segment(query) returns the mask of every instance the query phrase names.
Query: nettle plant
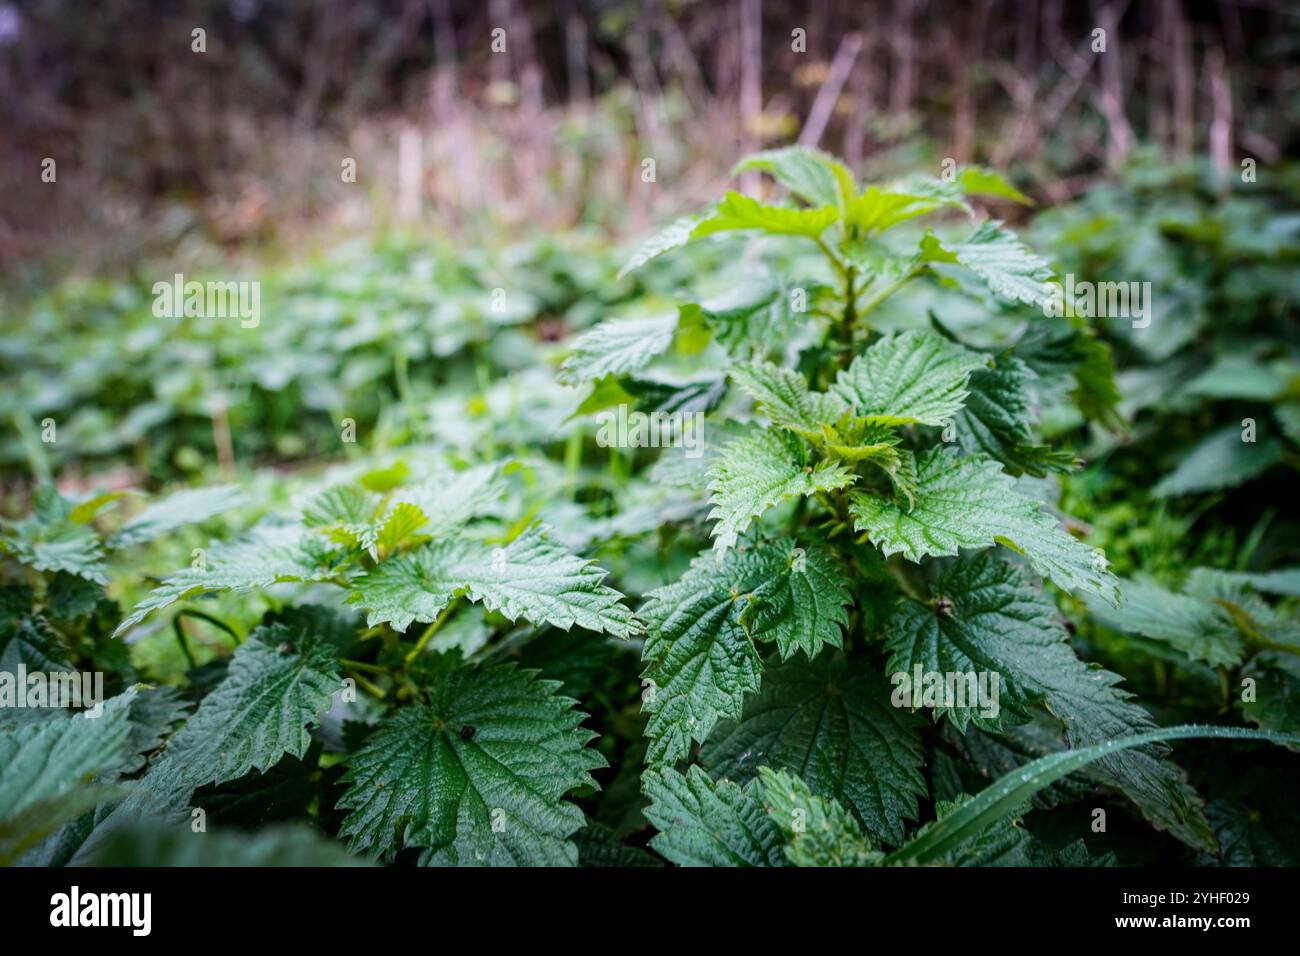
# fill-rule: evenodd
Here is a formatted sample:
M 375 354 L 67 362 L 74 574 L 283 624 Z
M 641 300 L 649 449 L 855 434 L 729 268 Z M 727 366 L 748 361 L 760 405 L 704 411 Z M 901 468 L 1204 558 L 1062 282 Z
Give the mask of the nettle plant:
M 119 643 L 164 609 L 216 625 L 232 652 L 190 669 L 184 690 L 125 683 L 98 718 L 46 712 L 21 721 L 0 712 L 0 859 L 33 862 L 344 862 L 367 858 L 435 865 L 619 863 L 857 865 L 892 863 L 1097 863 L 1079 839 L 1052 846 L 1015 824 L 1035 798 L 1071 805 L 1081 837 L 1095 818 L 1081 798 L 1102 786 L 1128 799 L 1153 825 L 1204 851 L 1216 846 L 1199 799 L 1162 747 L 1163 740 L 1215 735 L 1300 743 L 1288 730 L 1156 726 L 1113 675 L 1076 657 L 1062 614 L 1039 580 L 1110 607 L 1121 599 L 1104 561 L 1047 507 L 1033 478 L 1074 466 L 1073 457 L 1035 440 L 1033 380 L 1047 353 L 1085 396 L 1096 392 L 1096 354 L 1085 329 L 1066 329 L 994 352 L 971 348 L 936 327 L 884 334 L 870 327 L 874 309 L 910 281 L 966 275 L 1008 300 L 1035 303 L 1051 270 L 1003 226 L 985 221 L 959 242 L 927 232 L 903 247 L 904 223 L 947 208 L 968 213 L 971 192 L 1024 198 L 986 170 L 862 189 L 839 162 L 812 150 L 761 153 L 739 167 L 767 171 L 802 203 L 776 206 L 730 192 L 708 215 L 677 223 L 632 260 L 631 269 L 696 238 L 749 231 L 806 243 L 826 261 L 810 278 L 769 274 L 761 286 L 719 301 L 689 302 L 671 316 L 606 320 L 574 342 L 559 379 L 594 383 L 579 412 L 630 401 L 658 410 L 708 412 L 705 453 L 696 459 L 673 449 L 592 483 L 619 504 L 647 484 L 669 496 L 605 522 L 588 539 L 658 537 L 654 549 L 624 552 L 628 581 L 681 576 L 632 599 L 539 519 L 539 460 L 371 469 L 312 495 L 293 514 L 265 517 L 241 538 L 199 550 L 190 565 L 163 579 L 115 629 Z M 8 530 L 3 547 L 33 582 L 7 594 L 0 661 L 48 662 L 95 624 L 62 629 L 59 594 L 68 577 L 103 586 L 103 542 L 132 540 L 85 527 L 94 510 L 46 495 L 37 516 Z M 274 606 L 248 633 L 190 605 L 218 592 L 263 593 Z M 670 352 L 701 375 L 675 384 L 643 374 Z M 621 681 L 609 644 L 642 653 L 641 680 Z M 282 605 L 273 586 L 298 582 L 312 602 Z M 564 450 L 569 476 L 579 473 L 584 445 L 570 435 Z M 201 833 L 270 822 L 253 837 Z M 970 674 L 987 693 L 948 697 Z M 599 717 L 601 740 L 576 706 L 578 695 Z

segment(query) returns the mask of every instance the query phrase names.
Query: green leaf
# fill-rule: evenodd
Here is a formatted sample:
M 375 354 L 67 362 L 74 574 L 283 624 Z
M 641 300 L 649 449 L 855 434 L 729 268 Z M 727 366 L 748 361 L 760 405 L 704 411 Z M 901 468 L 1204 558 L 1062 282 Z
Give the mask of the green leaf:
M 824 205 L 819 207 L 802 209 L 766 204 L 737 192 L 729 191 L 719 203 L 712 215 L 699 222 L 690 234 L 693 239 L 724 232 L 743 230 L 760 230 L 769 234 L 817 237 L 839 219 L 840 212 L 836 205 Z
M 966 166 L 961 169 L 957 177 L 958 183 L 966 194 L 991 195 L 1001 197 L 1025 205 L 1034 206 L 1034 201 L 1017 189 L 1004 177 L 988 168 L 976 166 Z
M 802 779 L 785 771 L 777 772 L 762 766 L 760 774 L 767 811 L 785 836 L 785 855 L 793 866 L 842 867 L 876 866 L 883 858 L 883 854 L 873 849 L 870 840 L 856 819 L 836 801 L 816 796 Z
M 302 520 L 305 527 L 326 532 L 330 539 L 350 548 L 368 545 L 373 537 L 371 526 L 380 501 L 380 497 L 356 485 L 340 484 L 331 487 L 314 496 L 303 508 Z
M 954 449 L 934 448 L 917 459 L 918 486 L 914 507 L 908 512 L 894 502 L 862 492 L 850 492 L 850 511 L 855 519 L 855 530 L 863 531 L 887 556 L 899 552 L 916 563 L 926 556 L 955 556 L 960 548 L 986 548 L 1000 542 L 1023 554 L 1037 572 L 1052 579 L 1061 589 L 1099 595 L 1111 603 L 1118 604 L 1118 583 L 1096 554 L 1082 542 L 1068 534 L 1054 517 L 1042 510 L 1038 502 L 1018 491 L 1013 480 L 993 461 L 982 456 L 959 456 Z
M 182 490 L 149 505 L 128 521 L 107 540 L 107 547 L 114 550 L 145 543 L 186 525 L 200 523 L 240 505 L 245 497 L 236 486 L 224 485 L 197 489 Z
M 955 190 L 929 189 L 921 186 L 921 181 L 915 180 L 910 183 L 898 183 L 895 188 L 868 187 L 847 203 L 845 223 L 861 235 L 881 233 L 901 223 L 948 206 L 970 210 Z
M 44 616 L 34 615 L 21 618 L 11 623 L 0 624 L 0 673 L 16 674 L 20 664 L 30 672 L 64 672 L 72 670 L 69 651 Z
M 994 219 L 980 224 L 972 235 L 962 242 L 945 242 L 929 233 L 921 243 L 921 261 L 960 264 L 975 273 L 1000 297 L 1041 308 L 1047 297 L 1045 284 L 1053 275 L 1046 261 L 1034 253 L 1011 231 Z
M 585 867 L 659 867 L 664 864 L 657 856 L 640 847 L 626 844 L 621 841 L 617 832 L 605 825 L 592 821 L 574 836 L 578 848 L 579 865 Z
M 29 808 L 54 801 L 76 788 L 87 783 L 97 774 L 114 768 L 122 761 L 130 726 L 130 706 L 136 692 L 128 692 L 103 702 L 102 713 L 92 717 L 93 711 L 84 711 L 71 716 L 54 714 L 40 721 L 0 726 L 0 765 L 5 768 L 0 780 L 0 822 L 11 820 Z
M 311 742 L 309 727 L 330 705 L 334 693 L 343 687 L 330 647 L 304 631 L 295 632 L 280 623 L 255 629 L 233 655 L 225 678 L 205 697 L 196 712 L 169 741 L 164 756 L 151 767 L 145 779 L 172 778 L 183 782 L 188 789 L 237 779 L 252 771 L 265 772 L 287 754 L 302 758 Z
M 1224 607 L 1205 599 L 1172 592 L 1149 580 L 1131 580 L 1123 584 L 1124 603 L 1117 608 L 1105 606 L 1102 602 L 1089 601 L 1090 610 L 1100 622 L 1121 632 L 1138 635 L 1167 644 L 1194 660 L 1204 661 L 1212 666 L 1234 666 L 1242 662 L 1243 640 Z
M 243 539 L 233 543 L 214 546 L 202 559 L 201 566 L 184 569 L 167 578 L 133 609 L 114 631 L 116 637 L 141 621 L 150 613 L 197 594 L 216 591 L 246 591 L 266 588 L 277 582 L 327 580 L 337 573 L 332 564 L 343 556 L 322 543 L 304 537 L 301 526 L 264 524 L 256 527 Z
M 768 173 L 784 185 L 795 195 L 814 206 L 840 206 L 857 191 L 853 175 L 843 164 L 831 156 L 817 149 L 801 146 L 791 146 L 778 149 L 765 151 L 748 156 L 736 165 L 731 172 L 732 178 L 748 170 L 757 170 Z
M 968 394 L 963 408 L 955 413 L 953 423 L 957 440 L 962 449 L 970 453 L 983 453 L 1002 462 L 1008 474 L 1017 475 L 1025 473 L 1041 478 L 1050 472 L 1072 471 L 1078 463 L 1072 454 L 1035 442 L 1032 427 L 1036 419 L 1032 410 L 1028 385 L 1036 376 L 1025 363 L 1011 355 L 997 357 L 995 368 L 978 370 L 970 377 Z
M 95 779 L 119 766 L 123 758 L 130 729 L 128 720 L 134 689 L 104 702 L 97 717 L 87 710 L 70 717 L 59 714 L 37 721 L 0 725 L 0 766 L 5 767 L 0 779 L 0 865 L 11 864 L 48 835 L 93 809 L 96 803 L 116 793 Z
M 375 535 L 375 545 L 380 553 L 386 556 L 424 536 L 418 533 L 429 523 L 429 516 L 418 506 L 409 502 L 399 501 L 391 505 L 377 527 Z
M 408 537 L 440 537 L 450 535 L 481 514 L 488 513 L 501 497 L 506 487 L 500 464 L 485 464 L 458 470 L 436 467 L 425 480 L 418 484 L 397 489 L 392 494 L 384 521 L 389 522 L 397 515 L 397 524 L 390 526 L 386 532 L 394 540 L 400 540 L 401 526 L 414 522 L 415 516 L 408 506 L 413 506 L 426 516 L 426 522 L 411 530 Z M 376 535 L 385 533 L 382 526 L 377 529 Z
M 574 625 L 627 638 L 638 630 L 629 609 L 620 603 L 623 595 L 601 583 L 607 574 L 593 562 L 573 555 L 552 540 L 544 525 L 532 524 L 511 543 L 498 548 L 466 539 L 443 539 L 403 555 L 391 557 L 352 581 L 348 601 L 368 610 L 368 627 L 385 623 L 402 632 L 414 621 L 431 622 L 456 597 L 465 595 L 514 621 L 523 618 L 537 624 L 548 623 L 567 631 Z
M 574 341 L 556 377 L 562 384 L 575 385 L 600 379 L 607 375 L 625 375 L 643 369 L 653 358 L 669 350 L 678 327 L 678 316 L 674 312 L 658 316 L 604 320 Z
M 781 431 L 757 430 L 728 444 L 709 468 L 710 501 L 714 506 L 707 518 L 716 522 L 712 530 L 715 552 L 720 558 L 749 526 L 752 520 L 787 499 L 845 487 L 855 480 L 852 471 L 841 464 L 823 461 L 815 466 L 809 464 L 808 451 L 799 437 Z
M 799 373 L 765 361 L 735 365 L 730 371 L 731 379 L 754 399 L 759 410 L 776 425 L 786 428 L 807 439 L 815 441 L 823 437 L 822 426 L 835 423 L 847 408 L 838 395 L 831 393 L 814 393 L 809 391 L 806 381 Z
M 349 787 L 338 805 L 350 811 L 340 831 L 354 849 L 391 859 L 400 848 L 425 847 L 421 862 L 427 865 L 575 865 L 578 851 L 569 837 L 584 824 L 583 812 L 562 798 L 577 787 L 595 787 L 590 771 L 607 765 L 599 753 L 585 745 L 596 735 L 580 726 L 586 715 L 573 709 L 573 699 L 554 695 L 560 682 L 543 680 L 513 666 L 459 666 L 446 657 L 440 659 L 426 703 L 410 704 L 387 717 L 363 747 L 349 759 L 344 781 Z
M 651 802 L 645 811 L 646 817 L 658 830 L 650 845 L 670 861 L 680 866 L 785 866 L 782 836 L 776 824 L 764 810 L 760 786 L 757 780 L 742 788 L 729 780 L 715 782 L 697 766 L 691 766 L 685 776 L 670 768 L 647 771 L 643 777 L 643 786 Z
M 819 298 L 829 292 L 828 287 L 816 281 L 790 281 L 763 271 L 745 272 L 722 293 L 698 303 L 685 304 L 679 308 L 680 327 L 698 329 L 700 337 L 711 337 L 734 355 L 764 354 L 776 350 L 807 327 L 812 320 L 808 310 L 816 305 Z
M 1183 455 L 1179 465 L 1156 485 L 1152 492 L 1156 497 L 1170 497 L 1236 487 L 1257 477 L 1282 459 L 1281 442 L 1271 439 L 1256 443 L 1243 441 L 1243 429 L 1236 425 L 1230 425 L 1212 433 Z
M 909 599 L 902 601 L 887 628 L 890 671 L 909 674 L 919 665 L 923 672 L 963 675 L 982 671 L 999 674 L 999 708 L 1026 719 L 1029 706 L 1041 702 L 1061 722 L 1070 747 L 1087 746 L 1149 729 L 1150 715 L 1117 686 L 1121 677 L 1078 660 L 1068 643 L 1068 635 L 1051 600 L 1028 583 L 1019 569 L 986 554 L 952 564 L 937 575 L 933 584 L 934 607 Z M 1187 786 L 1178 768 L 1154 752 L 1144 750 L 1105 758 L 1098 767 L 1101 777 L 1131 798 L 1151 821 L 1192 845 L 1204 847 L 1211 838 L 1196 796 Z M 969 720 L 989 730 L 999 726 L 1001 714 L 988 718 L 969 704 L 936 708 L 935 717 L 946 712 L 959 729 Z
M 891 706 L 889 685 L 863 660 L 850 661 L 839 653 L 812 661 L 799 657 L 769 669 L 764 676 L 763 690 L 747 703 L 739 720 L 719 727 L 716 736 L 706 744 L 701 758 L 713 774 L 743 782 L 753 778 L 761 765 L 793 772 L 805 781 L 815 794 L 841 801 L 858 816 L 872 835 L 891 844 L 902 842 L 905 820 L 917 817 L 917 798 L 925 795 L 919 719 L 905 710 Z
M 704 217 L 692 216 L 678 219 L 643 243 L 616 275 L 619 280 L 659 256 L 687 244 L 692 239 L 694 231 Z
M 1236 728 L 1187 725 L 1157 729 L 1092 746 L 1050 755 L 1036 760 L 1005 776 L 931 826 L 923 829 L 913 839 L 886 858 L 887 864 L 924 864 L 933 862 L 981 833 L 989 826 L 1013 813 L 1041 789 L 1082 767 L 1126 750 L 1154 743 L 1179 739 L 1253 739 L 1290 744 L 1300 743 L 1300 737 L 1269 732 Z
M 73 518 L 74 504 L 61 496 L 52 486 L 41 486 L 33 495 L 34 514 L 18 522 L 8 523 L 10 529 L 0 534 L 0 550 L 9 552 L 20 562 L 38 571 L 55 572 L 62 571 L 104 585 L 108 582 L 100 536 L 87 523 Z
M 93 856 L 79 861 L 82 865 L 117 867 L 308 867 L 367 866 L 369 861 L 352 855 L 342 846 L 308 826 L 300 824 L 281 824 L 248 833 L 230 830 L 194 833 L 189 826 L 132 825 L 119 828 L 97 844 Z
M 1218 576 L 1230 583 L 1248 585 L 1256 590 L 1264 593 L 1300 597 L 1300 568 L 1293 567 L 1265 572 L 1215 572 Z
M 1241 673 L 1243 678 L 1255 680 L 1254 699 L 1249 701 L 1242 700 L 1236 705 L 1246 719 L 1266 730 L 1273 730 L 1300 738 L 1300 660 L 1294 654 L 1267 650 L 1257 654 L 1247 662 Z
M 771 545 L 762 552 L 771 562 L 771 576 L 756 587 L 740 617 L 740 622 L 754 639 L 775 641 L 782 659 L 787 659 L 800 649 L 811 659 L 826 645 L 841 647 L 842 633 L 848 626 L 848 606 L 853 602 L 845 569 L 831 552 L 818 547 L 796 548 L 781 561 L 782 551 L 779 546 Z
M 853 409 L 853 413 L 875 423 L 889 425 L 916 424 L 939 425 L 945 423 L 960 409 L 968 394 L 967 385 L 971 373 L 988 365 L 989 357 L 968 350 L 930 332 L 910 331 L 883 337 L 855 359 L 848 369 L 841 372 L 832 389 Z
M 782 650 L 804 646 L 839 645 L 846 593 L 835 559 L 817 549 L 806 549 L 800 569 L 797 551 L 790 542 L 776 542 L 730 551 L 721 564 L 708 555 L 698 555 L 687 572 L 677 581 L 650 592 L 637 614 L 647 624 L 644 708 L 648 714 L 649 763 L 670 762 L 688 754 L 692 740 L 703 742 L 719 718 L 739 717 L 745 695 L 758 690 L 761 665 L 753 639 L 775 640 Z M 791 602 L 801 596 L 813 600 L 813 606 L 795 607 Z

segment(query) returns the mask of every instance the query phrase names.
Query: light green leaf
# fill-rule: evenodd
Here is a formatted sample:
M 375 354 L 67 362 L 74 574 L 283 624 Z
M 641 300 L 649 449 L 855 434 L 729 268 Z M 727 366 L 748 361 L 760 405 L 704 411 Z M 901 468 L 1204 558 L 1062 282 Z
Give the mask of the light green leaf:
M 33 494 L 33 513 L 25 519 L 12 523 L 0 521 L 0 528 L 9 527 L 0 534 L 0 549 L 13 555 L 19 562 L 39 571 L 54 572 L 62 571 L 103 585 L 108 583 L 101 540 L 95 530 L 86 523 L 73 518 L 74 504 L 61 496 L 52 486 L 41 486 Z
M 713 214 L 698 223 L 690 234 L 692 239 L 724 232 L 743 230 L 760 230 L 769 234 L 817 237 L 839 219 L 840 211 L 834 204 L 802 209 L 766 204 L 737 192 L 729 191 L 719 203 Z
M 969 211 L 958 190 L 951 188 L 932 188 L 926 181 L 915 179 L 887 187 L 869 186 L 847 204 L 845 222 L 860 235 L 879 234 L 901 223 L 946 207 L 954 207 Z
M 449 539 L 435 542 L 403 555 L 391 557 L 353 580 L 348 600 L 368 610 L 368 627 L 385 623 L 402 632 L 414 621 L 432 622 L 454 597 L 464 595 L 513 620 L 521 618 L 540 624 L 548 623 L 567 631 L 574 625 L 627 638 L 637 630 L 629 609 L 620 602 L 623 595 L 601 583 L 607 574 L 593 562 L 573 555 L 552 540 L 544 526 L 533 524 L 506 546 L 496 547 L 466 539 Z
M 708 517 L 716 522 L 712 530 L 715 552 L 719 558 L 732 547 L 754 518 L 787 499 L 845 487 L 855 480 L 852 471 L 843 465 L 824 461 L 814 466 L 809 464 L 808 450 L 797 436 L 782 431 L 757 430 L 728 444 L 709 468 L 710 501 L 714 506 Z
M 736 365 L 729 371 L 733 381 L 754 399 L 759 410 L 775 424 L 813 441 L 823 438 L 823 425 L 834 424 L 848 408 L 835 393 L 814 393 L 809 391 L 806 381 L 799 373 L 764 361 Z
M 734 177 L 747 170 L 758 170 L 768 173 L 788 188 L 794 194 L 814 206 L 829 206 L 842 205 L 847 197 L 853 196 L 856 191 L 853 175 L 844 165 L 833 157 L 817 149 L 803 146 L 791 146 L 753 154 L 745 158 L 732 169 L 730 176 Z
M 833 389 L 854 411 L 854 415 L 866 417 L 870 422 L 888 425 L 915 424 L 941 425 L 952 417 L 961 407 L 967 396 L 967 384 L 972 372 L 989 365 L 988 357 L 954 344 L 931 332 L 909 331 L 881 338 L 855 359 L 848 369 L 841 372 Z
M 1024 205 L 1034 206 L 1034 201 L 1017 189 L 1003 176 L 985 167 L 973 166 L 965 166 L 958 173 L 957 180 L 965 193 L 979 195 L 992 195 L 1011 200 Z
M 678 315 L 673 312 L 658 316 L 604 320 L 572 342 L 569 354 L 556 376 L 562 384 L 575 385 L 600 379 L 607 375 L 625 375 L 642 369 L 654 358 L 668 350 L 678 327 Z
M 687 244 L 693 236 L 694 231 L 704 217 L 692 216 L 678 219 L 643 243 L 616 275 L 619 280 L 659 256 Z
M 983 222 L 968 239 L 955 243 L 942 241 L 929 233 L 922 242 L 921 261 L 956 263 L 968 268 L 983 280 L 996 295 L 1040 308 L 1046 299 L 1045 283 L 1052 277 L 1052 272 L 1045 260 L 1035 254 L 1013 233 L 996 220 Z
M 855 519 L 855 530 L 863 531 L 887 556 L 899 552 L 910 561 L 919 562 L 923 557 L 956 555 L 961 548 L 986 548 L 1000 542 L 1021 553 L 1040 574 L 1053 580 L 1061 589 L 1098 595 L 1118 605 L 1118 583 L 1095 552 L 1070 534 L 1034 500 L 1021 493 L 996 462 L 981 456 L 961 456 L 952 448 L 934 448 L 917 459 L 918 488 L 914 507 L 909 512 L 892 501 L 862 492 L 850 493 L 850 510 Z
M 215 546 L 202 557 L 201 566 L 186 568 L 167 578 L 144 599 L 135 608 L 117 627 L 113 636 L 119 635 L 144 619 L 150 612 L 165 608 L 178 601 L 201 593 L 217 591 L 246 591 L 266 588 L 278 582 L 327 580 L 338 572 L 334 565 L 343 555 L 321 542 L 304 537 L 301 525 L 266 525 L 257 526 L 243 539 L 233 543 Z
M 119 549 L 151 541 L 177 528 L 207 520 L 240 505 L 244 499 L 243 493 L 235 486 L 226 485 L 179 491 L 151 504 L 128 521 L 108 539 L 107 546 L 111 549 Z

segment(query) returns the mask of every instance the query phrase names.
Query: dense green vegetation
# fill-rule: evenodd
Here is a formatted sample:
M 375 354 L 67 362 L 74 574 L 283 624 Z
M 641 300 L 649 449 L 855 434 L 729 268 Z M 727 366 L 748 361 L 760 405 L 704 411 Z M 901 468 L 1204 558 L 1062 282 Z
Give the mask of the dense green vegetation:
M 154 315 L 152 281 L 69 283 L 8 306 L 23 319 L 2 347 L 5 491 L 0 671 L 102 671 L 108 700 L 98 718 L 45 709 L 0 708 L 0 861 L 35 863 L 267 862 L 289 847 L 299 863 L 659 865 L 1110 864 L 1295 865 L 1300 853 L 1291 797 L 1300 787 L 1300 545 L 1295 476 L 1300 448 L 1300 180 L 1225 183 L 1203 169 L 1133 164 L 1122 179 L 1040 213 L 1003 177 L 979 167 L 863 185 L 842 163 L 816 151 L 778 150 L 747 159 L 783 199 L 729 193 L 626 255 L 582 234 L 540 239 L 487 254 L 404 235 L 261 273 L 261 322 Z M 1125 316 L 1046 315 L 1051 279 L 1151 283 L 1149 325 Z M 994 700 L 899 700 L 899 673 L 998 675 Z M 613 429 L 639 413 L 676 424 L 676 448 Z

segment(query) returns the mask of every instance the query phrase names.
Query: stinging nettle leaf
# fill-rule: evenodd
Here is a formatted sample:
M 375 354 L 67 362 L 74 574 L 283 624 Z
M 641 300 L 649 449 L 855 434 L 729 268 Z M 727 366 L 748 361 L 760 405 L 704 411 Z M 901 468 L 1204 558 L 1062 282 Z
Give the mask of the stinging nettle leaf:
M 797 436 L 782 431 L 757 430 L 728 444 L 709 468 L 710 500 L 714 506 L 708 517 L 716 522 L 712 530 L 715 552 L 720 559 L 756 517 L 788 499 L 846 487 L 855 481 L 854 473 L 842 464 L 823 461 L 814 466 L 809 463 L 808 450 Z
M 201 566 L 184 569 L 167 578 L 133 609 L 114 631 L 116 637 L 141 621 L 151 612 L 165 608 L 178 601 L 201 593 L 217 591 L 246 591 L 266 588 L 278 582 L 327 580 L 337 573 L 332 565 L 340 556 L 327 547 L 304 537 L 304 529 L 297 525 L 268 525 L 257 526 L 239 541 L 215 546 L 205 555 Z
M 670 762 L 688 754 L 692 741 L 704 741 L 719 718 L 739 717 L 745 695 L 758 690 L 761 665 L 753 640 L 775 640 L 783 652 L 801 647 L 839 646 L 847 596 L 835 559 L 817 549 L 806 549 L 800 556 L 791 542 L 774 542 L 729 552 L 721 565 L 709 555 L 699 555 L 680 580 L 650 592 L 637 615 L 648 625 L 643 657 L 646 662 L 644 708 L 650 715 L 646 732 L 651 739 L 646 760 L 652 764 Z M 810 596 L 817 592 L 812 606 L 794 607 L 790 602 L 795 595 Z
M 757 170 L 768 173 L 785 186 L 795 195 L 814 206 L 841 205 L 857 191 L 853 175 L 842 163 L 823 151 L 805 146 L 792 146 L 757 153 L 744 158 L 730 171 L 733 177 L 748 170 Z
M 575 788 L 596 786 L 589 772 L 607 765 L 600 754 L 586 745 L 596 734 L 580 726 L 586 715 L 572 708 L 576 701 L 554 694 L 560 682 L 536 679 L 536 672 L 516 669 L 514 665 L 466 666 L 443 656 L 434 675 L 427 702 L 406 706 L 388 717 L 349 762 L 340 808 L 350 810 L 340 831 L 353 849 L 391 859 L 400 848 L 423 847 L 421 862 L 426 865 L 577 865 L 577 849 L 570 837 L 585 824 L 582 811 L 562 798 Z
M 576 339 L 570 347 L 570 352 L 556 376 L 562 384 L 575 385 L 600 379 L 607 375 L 624 375 L 641 370 L 655 357 L 667 351 L 671 345 L 679 323 L 678 314 L 670 313 L 661 316 L 613 319 L 605 320 Z
M 996 461 L 980 456 L 961 456 L 952 448 L 934 448 L 917 458 L 917 488 L 914 505 L 909 512 L 894 502 L 863 492 L 850 492 L 850 510 L 855 520 L 855 530 L 863 531 L 887 556 L 898 552 L 914 563 L 927 556 L 953 556 L 962 548 L 985 548 L 1001 543 L 1022 554 L 1034 569 L 1067 591 L 1097 594 L 1116 606 L 1119 601 L 1118 583 L 1095 552 L 1070 534 L 1038 502 L 1022 494 Z
M 971 374 L 989 364 L 988 357 L 954 344 L 931 332 L 909 331 L 900 334 L 883 337 L 855 359 L 848 369 L 841 372 L 833 389 L 853 410 L 854 414 L 884 425 L 920 424 L 943 425 L 960 409 L 968 394 L 967 384 Z
M 785 853 L 788 861 L 795 866 L 857 867 L 878 865 L 885 855 L 872 848 L 871 842 L 856 819 L 837 801 L 816 796 L 802 779 L 786 771 L 776 772 L 764 766 L 760 774 L 767 811 L 781 830 L 786 842 Z
M 353 580 L 348 600 L 368 610 L 368 627 L 385 623 L 402 632 L 414 621 L 431 622 L 456 597 L 464 595 L 513 620 L 523 618 L 537 624 L 548 623 L 568 631 L 574 625 L 627 638 L 639 630 L 619 592 L 602 584 L 607 573 L 591 561 L 573 555 L 553 540 L 543 525 L 533 524 L 507 545 L 499 547 L 463 539 L 446 539 L 388 559 Z
M 645 812 L 647 818 L 659 831 L 651 841 L 651 846 L 671 862 L 681 866 L 786 866 L 781 831 L 764 809 L 761 785 L 756 780 L 744 787 L 725 779 L 715 782 L 697 766 L 691 766 L 684 775 L 671 768 L 647 771 L 643 777 L 644 790 L 651 801 Z
M 1011 231 L 1003 227 L 999 221 L 989 220 L 980 224 L 968 238 L 960 242 L 946 242 L 929 233 L 922 242 L 921 262 L 958 263 L 975 273 L 1000 297 L 1040 308 L 1048 297 L 1045 285 L 1052 276 L 1052 271 L 1046 261 L 1034 253 Z
M 815 793 L 841 802 L 856 814 L 872 835 L 891 844 L 902 842 L 905 820 L 914 819 L 926 788 L 922 774 L 921 721 L 909 711 L 890 705 L 890 686 L 864 660 L 851 661 L 836 653 L 810 662 L 801 656 L 766 670 L 762 691 L 748 701 L 739 720 L 722 725 L 704 747 L 701 759 L 714 775 L 743 782 L 754 777 L 762 765 L 797 773 Z

